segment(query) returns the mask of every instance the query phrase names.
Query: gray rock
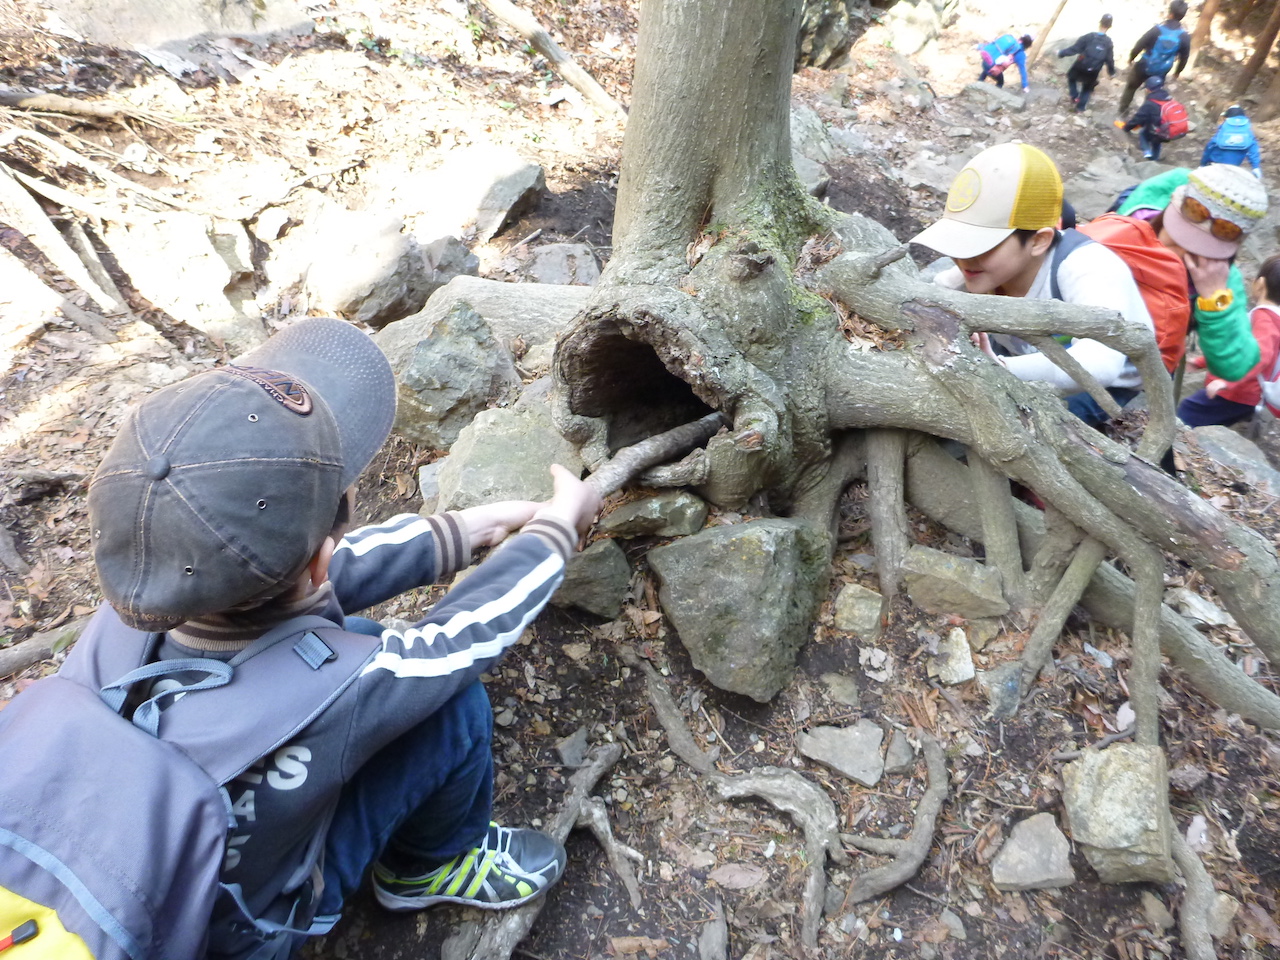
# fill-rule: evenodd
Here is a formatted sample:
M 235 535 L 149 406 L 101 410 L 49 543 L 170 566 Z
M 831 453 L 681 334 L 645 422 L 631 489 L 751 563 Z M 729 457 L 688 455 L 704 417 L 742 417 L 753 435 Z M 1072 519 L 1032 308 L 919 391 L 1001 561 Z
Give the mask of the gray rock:
M 1172 168 L 1155 163 L 1139 162 L 1112 151 L 1108 151 L 1101 154 L 1088 164 L 1080 173 L 1064 182 L 1064 196 L 1075 208 L 1082 221 L 1094 218 L 1107 210 L 1123 190 L 1138 183 L 1142 180 Z
M 946 132 L 948 137 L 957 138 L 965 138 L 974 136 L 975 130 L 970 127 L 957 126 L 949 128 Z
M 517 258 L 518 272 L 536 283 L 558 285 L 594 285 L 599 278 L 601 272 L 592 247 L 579 243 L 555 243 L 526 248 L 525 252 Z
M 1240 908 L 1240 902 L 1228 894 L 1217 892 L 1210 907 L 1207 925 L 1209 933 L 1214 939 L 1221 940 L 1225 938 L 1231 933 L 1234 919 Z
M 238 272 L 221 256 L 214 242 L 215 226 L 211 219 L 191 213 L 173 212 L 133 226 L 107 222 L 102 237 L 134 288 L 156 307 L 226 344 L 233 354 L 254 347 L 267 337 L 261 319 L 244 314 L 226 295 L 226 288 L 234 283 Z
M 828 130 L 828 135 L 837 151 L 848 156 L 859 156 L 869 153 L 876 152 L 877 148 L 866 135 L 856 128 L 835 126 Z
M 807 640 L 820 597 L 825 593 L 829 568 L 826 536 L 800 520 L 764 519 L 736 525 L 714 527 L 648 552 L 649 564 L 661 580 L 660 597 L 662 606 L 697 668 L 716 686 L 766 702 L 790 681 L 798 648 Z
M 1066 838 L 1058 828 L 1052 814 L 1046 812 L 1035 815 L 1018 823 L 992 862 L 992 881 L 997 890 L 1018 891 L 1064 887 L 1074 882 L 1076 878 L 1069 862 L 1070 846 Z
M 874 787 L 882 777 L 885 764 L 880 752 L 884 731 L 871 720 L 863 719 L 851 727 L 822 726 L 798 735 L 796 745 L 801 754 L 836 771 L 866 787 Z
M 929 660 L 928 675 L 936 677 L 942 684 L 955 685 L 973 679 L 975 672 L 971 651 L 963 629 L 956 627 L 950 630 L 938 644 L 937 654 Z
M 831 178 L 822 164 L 812 160 L 797 153 L 793 153 L 792 160 L 797 177 L 809 195 L 819 197 L 825 194 Z
M 509 351 L 495 339 L 486 321 L 466 304 L 459 304 L 407 353 L 389 357 L 398 382 L 397 431 L 413 441 L 446 450 L 478 413 L 494 403 L 511 401 L 520 389 L 520 379 Z M 382 346 L 381 335 L 374 338 Z
M 404 220 L 392 214 L 347 210 L 330 204 L 322 207 L 316 215 L 293 229 L 281 243 L 278 255 L 282 261 L 305 262 L 304 284 L 310 308 L 381 327 L 420 311 L 432 289 L 432 277 L 424 252 L 414 238 L 404 232 Z
M 994 84 L 980 83 L 967 84 L 964 90 L 964 95 L 968 100 L 976 105 L 985 107 L 988 111 L 1005 110 L 1011 112 L 1020 113 L 1026 110 L 1027 100 L 1021 94 L 998 88 Z
M 828 686 L 832 699 L 838 702 L 855 708 L 859 706 L 860 698 L 858 685 L 855 677 L 837 673 L 827 673 L 822 675 L 821 679 Z
M 910 773 L 914 770 L 916 761 L 915 750 L 905 733 L 900 730 L 895 729 L 892 734 L 885 754 L 884 773 L 893 775 Z
M 622 548 L 612 539 L 599 539 L 569 559 L 566 566 L 565 578 L 550 601 L 557 607 L 575 607 L 608 619 L 614 619 L 621 613 L 623 598 L 630 584 L 631 572 Z
M 375 338 L 395 367 L 404 364 L 419 342 L 427 336 L 433 327 L 459 304 L 465 304 L 485 319 L 497 338 L 509 344 L 520 338 L 527 345 L 551 343 L 585 304 L 591 292 L 587 287 L 513 283 L 508 283 L 459 275 L 433 294 L 421 312 L 384 328 Z
M 1200 447 L 1217 462 L 1239 471 L 1244 482 L 1270 497 L 1280 497 L 1280 473 L 1270 466 L 1265 455 L 1256 444 L 1227 427 L 1213 425 L 1194 428 L 1193 432 Z
M 421 515 L 428 516 L 436 512 L 439 499 L 439 471 L 443 463 L 443 459 L 438 459 L 419 468 L 417 477 L 420 495 L 422 499 L 422 506 L 419 511 Z
M 583 465 L 576 451 L 553 426 L 549 410 L 543 404 L 511 409 L 492 409 L 483 411 L 460 433 L 439 473 L 440 497 L 439 510 L 459 509 L 507 499 L 545 500 L 550 498 L 553 489 L 549 466 L 557 462 L 575 474 L 582 473 Z
M 588 745 L 588 731 L 586 725 L 580 727 L 573 733 L 557 741 L 555 746 L 563 764 L 570 767 L 581 767 L 585 761 Z
M 816 111 L 806 106 L 796 105 L 791 108 L 790 120 L 791 142 L 792 153 L 818 163 L 829 163 L 835 156 L 835 150 L 825 126 Z
M 803 10 L 796 64 L 797 69 L 808 65 L 828 70 L 845 60 L 856 33 L 860 34 L 868 15 L 856 0 L 805 0 Z
M 961 941 L 967 941 L 967 932 L 962 920 L 960 917 L 948 908 L 944 908 L 939 915 L 939 919 L 947 928 L 952 938 Z
M 1102 751 L 1090 750 L 1064 768 L 1064 807 L 1071 835 L 1103 882 L 1118 883 L 1148 880 L 1162 883 L 1172 881 L 1171 838 L 1172 826 L 1168 803 L 1168 776 L 1164 754 L 1158 747 L 1117 743 Z
M 967 619 L 1000 616 L 1008 612 L 1009 607 L 1002 593 L 1001 577 L 998 571 L 975 560 L 958 557 L 915 544 L 909 549 L 904 562 L 903 571 L 908 595 L 917 606 L 930 613 L 959 616 Z
M 927 265 L 921 268 L 920 273 L 920 279 L 924 282 L 931 282 L 937 276 L 943 272 L 955 266 L 955 262 L 951 258 L 945 257 L 941 257 L 932 261 Z
M 1236 622 L 1231 615 L 1198 593 L 1186 587 L 1180 587 L 1166 591 L 1164 601 L 1192 621 L 1203 626 L 1223 626 L 1236 627 Z
M 702 529 L 709 512 L 706 502 L 686 491 L 667 491 L 655 496 L 623 504 L 601 519 L 599 527 L 604 532 L 623 537 L 654 536 L 688 536 Z
M 898 171 L 900 178 L 910 187 L 925 187 L 938 196 L 944 198 L 949 191 L 951 184 L 960 168 L 952 166 L 947 159 L 939 157 L 930 151 L 921 149 L 904 168 Z
M 423 252 L 429 276 L 427 283 L 429 296 L 458 276 L 475 276 L 479 268 L 479 259 L 458 237 L 444 236 L 422 245 Z
M 939 36 L 941 26 L 938 14 L 930 0 L 904 0 L 888 8 L 883 17 L 883 25 L 892 37 L 894 51 L 905 56 L 914 55 Z
M 1020 699 L 1021 661 L 1007 661 L 988 671 L 976 671 L 976 678 L 979 685 L 987 695 L 989 703 L 989 716 L 996 719 L 1010 718 L 1016 712 Z
M 833 623 L 836 629 L 851 633 L 860 639 L 873 640 L 880 635 L 882 627 L 881 621 L 884 610 L 884 600 L 882 594 L 854 582 L 843 585 L 835 598 Z

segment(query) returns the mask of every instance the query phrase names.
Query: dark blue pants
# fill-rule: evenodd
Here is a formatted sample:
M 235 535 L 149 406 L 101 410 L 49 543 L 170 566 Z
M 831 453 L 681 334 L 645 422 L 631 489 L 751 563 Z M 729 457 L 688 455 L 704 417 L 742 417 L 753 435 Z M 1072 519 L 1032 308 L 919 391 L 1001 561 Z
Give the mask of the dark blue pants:
M 1252 417 L 1255 412 L 1255 407 L 1220 397 L 1210 398 L 1203 388 L 1183 399 L 1177 409 L 1178 418 L 1191 427 L 1214 425 L 1229 426 Z
M 1139 145 L 1143 152 L 1144 157 L 1148 157 L 1153 160 L 1159 160 L 1164 141 L 1150 135 L 1145 128 L 1139 130 Z
M 492 711 L 483 685 L 478 681 L 460 691 L 430 717 L 379 751 L 344 789 L 326 841 L 324 872 L 325 888 L 320 904 L 319 915 L 337 915 L 345 901 L 359 886 L 367 869 L 388 845 L 417 858 L 448 859 L 481 843 L 490 822 L 493 792 Z M 348 619 L 348 629 L 357 629 Z
M 1093 91 L 1097 85 L 1098 75 L 1078 68 L 1079 64 L 1073 64 L 1067 75 L 1070 98 L 1075 102 L 1075 112 L 1083 112 L 1086 108 Z

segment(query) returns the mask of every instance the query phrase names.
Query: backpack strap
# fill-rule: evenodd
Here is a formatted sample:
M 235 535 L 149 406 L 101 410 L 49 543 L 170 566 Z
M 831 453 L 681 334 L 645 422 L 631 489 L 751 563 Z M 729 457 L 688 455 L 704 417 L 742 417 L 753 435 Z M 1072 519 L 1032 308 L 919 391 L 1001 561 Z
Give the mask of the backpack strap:
M 1062 300 L 1058 277 L 1058 271 L 1063 260 L 1078 248 L 1094 241 L 1083 233 L 1073 228 L 1069 228 L 1060 232 L 1058 238 L 1053 247 L 1050 279 L 1051 297 L 1056 300 Z

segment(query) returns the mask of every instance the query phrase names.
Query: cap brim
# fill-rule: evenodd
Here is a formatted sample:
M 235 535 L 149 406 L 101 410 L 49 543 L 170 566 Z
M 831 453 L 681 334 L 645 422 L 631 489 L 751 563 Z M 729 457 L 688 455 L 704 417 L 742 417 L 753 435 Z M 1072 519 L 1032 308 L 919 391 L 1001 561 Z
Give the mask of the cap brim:
M 1164 211 L 1163 224 L 1165 229 L 1176 243 L 1185 250 L 1196 255 L 1222 260 L 1228 259 L 1237 254 L 1240 245 L 1239 241 L 1233 242 L 1225 241 L 1213 236 L 1211 232 L 1187 220 L 1179 210 L 1181 197 L 1176 195 Z
M 296 376 L 318 393 L 330 410 L 338 427 L 343 463 L 341 475 L 344 488 L 352 485 L 387 439 L 394 421 L 396 402 L 396 382 L 388 359 L 368 335 L 346 321 L 330 318 L 306 318 L 277 333 L 260 346 L 231 361 L 237 365 L 262 367 Z
M 991 227 L 968 224 L 958 220 L 944 217 L 912 238 L 912 242 L 926 246 L 953 259 L 962 259 L 976 257 L 992 249 L 1014 232 L 1014 228 Z

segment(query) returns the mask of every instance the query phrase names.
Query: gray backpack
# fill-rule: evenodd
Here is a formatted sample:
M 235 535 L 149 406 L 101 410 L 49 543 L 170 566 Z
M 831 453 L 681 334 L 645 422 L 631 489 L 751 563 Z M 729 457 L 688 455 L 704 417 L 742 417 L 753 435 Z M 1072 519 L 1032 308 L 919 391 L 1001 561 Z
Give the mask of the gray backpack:
M 256 959 L 286 957 L 302 935 L 325 931 L 314 918 L 319 862 L 328 821 L 316 825 L 315 837 L 277 898 L 283 922 L 250 916 L 238 891 L 219 882 L 229 826 L 235 823 L 224 785 L 304 729 L 352 682 L 380 643 L 376 637 L 349 633 L 320 617 L 298 617 L 275 628 L 229 662 L 202 659 L 151 661 L 160 638 L 124 627 L 104 604 L 59 671 L 22 692 L 0 712 L 0 937 L 22 936 L 24 959 L 198 960 L 214 942 L 219 952 Z M 132 685 L 172 675 L 184 684 L 135 705 Z M 270 701 L 272 714 L 265 719 L 245 705 Z

